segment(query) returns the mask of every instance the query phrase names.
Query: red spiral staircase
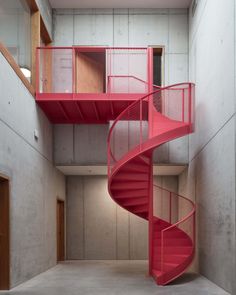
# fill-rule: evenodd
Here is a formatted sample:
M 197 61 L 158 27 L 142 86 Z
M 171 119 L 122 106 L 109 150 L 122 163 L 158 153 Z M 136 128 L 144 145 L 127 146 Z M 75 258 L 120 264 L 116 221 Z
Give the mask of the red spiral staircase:
M 152 158 L 153 150 L 165 143 L 193 132 L 193 103 L 194 85 L 190 83 L 183 83 L 162 88 L 154 87 L 154 91 L 129 105 L 114 121 L 110 129 L 108 139 L 108 184 L 109 192 L 114 201 L 133 214 L 149 221 L 149 271 L 159 285 L 165 285 L 181 275 L 193 261 L 195 245 L 195 206 L 193 202 L 184 197 L 153 184 L 153 162 Z
M 36 100 L 51 122 L 55 124 L 107 124 L 114 120 L 109 132 L 108 141 L 108 185 L 110 194 L 117 203 L 124 208 L 149 222 L 149 272 L 156 280 L 158 284 L 165 285 L 181 275 L 191 263 L 194 257 L 195 239 L 195 206 L 191 200 L 153 184 L 153 150 L 165 143 L 193 132 L 194 85 L 190 83 L 184 83 L 160 88 L 152 85 L 153 81 L 153 48 L 134 48 L 88 47 L 75 46 L 71 47 L 37 47 L 36 94 Z

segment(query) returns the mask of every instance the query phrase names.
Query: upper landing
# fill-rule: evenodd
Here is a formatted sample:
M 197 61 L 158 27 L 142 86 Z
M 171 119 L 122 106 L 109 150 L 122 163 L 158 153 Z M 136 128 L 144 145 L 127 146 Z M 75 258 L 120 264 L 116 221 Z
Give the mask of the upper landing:
M 37 50 L 37 76 L 36 99 L 41 108 L 42 108 L 52 123 L 106 123 L 110 120 L 114 120 L 119 114 L 125 108 L 134 101 L 153 91 L 153 48 L 122 48 L 100 47 L 39 47 Z

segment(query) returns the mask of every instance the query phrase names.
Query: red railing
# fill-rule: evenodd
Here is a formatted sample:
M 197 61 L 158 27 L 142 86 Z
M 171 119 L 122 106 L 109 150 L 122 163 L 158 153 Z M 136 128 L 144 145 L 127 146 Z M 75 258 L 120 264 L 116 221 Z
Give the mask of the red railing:
M 146 95 L 129 105 L 116 119 L 111 125 L 108 137 L 108 177 L 112 178 L 118 170 L 121 165 L 144 153 L 154 149 L 161 144 L 192 132 L 194 127 L 194 118 L 193 114 L 194 98 L 194 84 L 190 83 L 182 83 L 164 87 L 154 88 L 154 91 Z M 192 252 L 194 251 L 195 237 L 195 204 L 190 200 L 177 194 L 154 185 L 154 198 L 152 198 L 152 180 L 150 183 L 150 193 L 151 197 L 147 195 L 149 202 L 149 213 L 148 217 L 150 225 L 149 229 L 152 237 L 154 233 L 155 226 L 153 226 L 157 218 L 162 219 L 168 225 L 161 231 L 160 244 L 157 260 L 155 259 L 154 246 L 150 244 L 151 261 L 154 263 L 153 268 L 165 272 L 170 265 L 166 263 L 169 258 L 166 251 L 173 241 L 169 238 L 174 234 L 178 233 L 177 227 L 188 241 Z M 184 261 L 186 268 L 192 260 L 193 254 L 190 253 L 189 257 Z M 178 128 L 183 129 L 183 133 L 179 133 Z M 157 141 L 155 141 L 155 136 L 159 136 Z M 153 238 L 151 238 L 151 243 L 153 243 Z
M 154 86 L 154 91 L 146 95 L 129 105 L 116 119 L 111 126 L 108 137 L 108 173 L 110 173 L 115 164 L 123 157 L 133 150 L 142 151 L 145 143 L 154 133 L 153 128 L 161 128 L 161 126 L 165 127 L 158 117 L 159 116 L 154 116 L 155 113 L 164 115 L 166 119 L 170 119 L 187 124 L 189 128 L 193 128 L 193 121 L 194 121 L 192 109 L 193 109 L 194 100 L 193 93 L 194 84 L 190 83 L 183 83 L 165 87 Z
M 133 93 L 134 91 L 140 93 L 148 93 L 149 87 L 149 83 L 135 76 L 129 75 L 109 75 L 107 81 L 107 92 L 110 93 L 116 92 L 123 93 Z
M 176 193 L 172 192 L 154 184 L 153 198 L 154 202 L 153 207 L 153 217 L 156 217 L 165 221 L 170 225 L 161 231 L 160 242 L 160 253 L 159 250 L 156 254 L 160 259 L 155 259 L 155 253 L 153 253 L 154 257 L 154 263 L 153 267 L 156 269 L 160 269 L 165 272 L 165 266 L 169 262 L 167 261 L 168 255 L 168 248 L 173 247 L 173 235 L 172 233 L 176 234 L 176 229 L 179 229 L 186 234 L 186 238 L 188 237 L 190 241 L 186 240 L 186 241 L 190 248 L 192 247 L 191 251 L 194 252 L 195 238 L 195 214 L 196 208 L 194 203 L 189 199 Z
M 91 93 L 149 93 L 148 85 L 149 81 L 148 72 L 150 62 L 148 58 L 148 50 L 147 48 L 91 47 L 37 47 L 37 66 L 36 70 L 37 74 L 37 85 L 36 94 L 62 94 Z

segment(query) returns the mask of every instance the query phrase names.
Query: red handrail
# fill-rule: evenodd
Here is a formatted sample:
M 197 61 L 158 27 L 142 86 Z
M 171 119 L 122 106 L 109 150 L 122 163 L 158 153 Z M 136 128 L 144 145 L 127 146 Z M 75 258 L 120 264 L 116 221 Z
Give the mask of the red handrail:
M 161 269 L 163 272 L 164 258 L 164 234 L 168 231 L 179 226 L 179 225 L 184 223 L 185 221 L 190 220 L 191 217 L 193 217 L 193 237 L 192 241 L 194 244 L 195 238 L 195 218 L 196 206 L 193 201 L 183 196 L 170 191 L 159 186 L 155 184 L 152 186 L 155 187 L 163 191 L 165 191 L 169 193 L 171 199 L 173 195 L 174 197 L 182 199 L 188 202 L 191 206 L 191 211 L 184 217 L 173 224 L 161 230 Z M 169 203 L 169 206 L 171 206 L 171 200 Z M 171 222 L 171 215 L 170 217 L 170 224 Z
M 143 139 L 141 134 L 136 145 L 130 148 L 129 144 L 130 140 L 130 134 L 128 129 L 128 146 L 127 153 L 124 153 L 120 158 L 116 159 L 116 154 L 113 154 L 114 150 L 112 150 L 112 137 L 115 131 L 115 127 L 120 121 L 140 120 L 140 134 L 142 133 L 143 111 L 142 112 L 143 102 L 147 102 L 149 106 L 154 106 L 153 99 L 158 103 L 159 99 L 164 100 L 165 103 L 166 96 L 170 95 L 170 99 L 177 99 L 177 103 L 180 101 L 178 117 L 179 122 L 185 123 L 190 127 L 192 126 L 192 111 L 191 102 L 192 104 L 191 89 L 194 85 L 194 84 L 187 82 L 186 83 L 179 83 L 165 87 L 161 87 L 154 91 L 143 96 L 139 99 L 129 105 L 126 109 L 122 111 L 114 121 L 109 131 L 107 140 L 108 156 L 108 174 L 111 178 L 111 158 L 114 162 L 113 169 L 114 176 L 117 170 L 117 169 L 122 161 L 127 161 L 127 154 L 134 152 L 133 155 L 138 153 L 137 147 L 139 147 L 139 152 L 146 151 Z M 164 271 L 166 255 L 165 254 L 165 246 L 171 242 L 167 238 L 166 233 L 177 227 L 182 226 L 181 230 L 184 231 L 190 226 L 190 231 L 185 232 L 191 241 L 194 250 L 195 238 L 195 216 L 196 206 L 192 201 L 185 197 L 162 188 L 157 185 L 153 185 L 163 191 L 168 192 L 169 200 L 169 225 L 160 231 L 161 235 L 161 240 L 160 249 L 161 253 L 160 262 L 161 271 Z M 190 211 L 184 217 L 172 224 L 172 198 L 174 195 L 178 200 L 181 199 L 188 203 L 191 207 Z M 154 219 L 153 209 L 150 208 L 149 217 L 150 222 L 152 223 Z M 149 117 L 148 121 L 151 125 L 148 127 L 150 128 L 154 122 L 158 125 L 158 121 L 152 121 L 154 119 Z M 177 90 L 177 97 L 172 95 L 174 92 L 165 92 L 165 90 Z M 171 119 L 175 120 L 175 115 L 169 114 L 164 111 L 164 115 L 170 116 Z M 147 142 L 152 138 L 152 135 L 148 135 Z M 187 101 L 185 95 L 185 90 L 187 90 Z M 145 121 L 148 115 L 145 112 Z M 159 93 L 162 95 L 154 96 Z M 149 110 L 151 108 L 145 108 Z M 162 111 L 163 106 L 161 108 Z M 134 138 L 135 134 L 133 134 Z
M 108 156 L 108 175 L 110 172 L 110 155 L 114 162 L 118 162 L 117 161 L 111 150 L 111 137 L 114 129 L 116 125 L 126 113 L 136 105 L 143 101 L 147 98 L 150 99 L 150 96 L 154 95 L 158 93 L 161 93 L 162 91 L 171 89 L 172 90 L 177 90 L 190 89 L 194 84 L 189 82 L 185 82 L 183 83 L 178 83 L 171 85 L 163 87 L 157 86 L 155 86 L 159 88 L 158 89 L 150 93 L 146 94 L 139 99 L 130 104 L 129 106 L 120 113 L 114 121 L 112 125 L 109 130 L 107 141 L 107 145 L 108 149 L 107 148 Z M 188 87 L 182 88 L 178 86 L 183 86 L 185 85 Z M 190 112 L 189 116 L 189 120 L 192 120 L 191 119 L 191 114 Z M 189 110 L 191 113 L 191 108 L 190 107 Z M 141 143 L 142 142 L 138 143 L 141 144 Z M 190 125 L 190 121 L 189 122 Z
M 189 82 L 185 82 L 183 83 L 179 83 L 163 87 L 156 86 L 160 88 L 159 89 L 150 93 L 149 93 L 145 95 L 139 99 L 135 101 L 131 104 L 125 109 L 120 113 L 114 121 L 109 131 L 108 138 L 109 139 L 113 129 L 116 124 L 120 119 L 128 110 L 129 109 L 133 106 L 139 102 L 143 100 L 151 95 L 155 94 L 159 92 L 176 86 L 186 85 L 190 86 L 195 84 Z M 180 89 L 176 89 L 174 90 L 178 90 Z
M 72 67 L 71 73 L 72 71 L 72 82 L 69 78 L 67 82 L 68 73 L 61 73 L 65 80 L 63 85 L 59 86 L 54 81 L 52 84 L 52 88 L 53 90 L 49 92 L 47 89 L 45 92 L 44 84 L 42 84 L 42 90 L 40 91 L 41 87 L 39 87 L 40 79 L 37 79 L 37 94 L 42 93 L 72 93 L 73 96 L 76 92 L 75 87 L 75 72 L 77 72 L 75 60 L 75 56 L 77 52 L 105 52 L 106 50 L 110 51 L 114 50 L 122 50 L 128 53 L 124 53 L 133 55 L 132 50 L 142 53 L 145 50 L 144 56 L 146 56 L 147 48 L 143 47 L 119 47 L 97 46 L 72 46 L 68 47 L 62 46 L 52 47 L 54 46 L 48 46 L 44 47 L 40 46 L 36 48 L 36 50 L 38 56 L 40 55 L 40 62 L 37 58 L 37 76 L 42 77 L 41 81 L 44 81 L 44 74 L 39 64 L 39 61 L 42 65 L 44 61 L 44 54 L 40 54 L 42 53 L 50 52 L 63 55 L 63 54 L 72 56 L 71 57 L 72 63 L 71 65 Z M 50 65 L 50 71 L 47 72 L 51 79 L 53 74 L 52 72 L 54 71 L 56 72 L 60 70 L 56 67 L 58 63 L 54 63 Z M 135 79 L 140 81 L 143 80 L 137 77 L 133 76 L 131 77 Z M 138 89 L 137 93 L 143 93 L 145 91 Z M 136 93 L 135 89 L 134 88 L 132 92 Z M 110 87 L 108 82 L 107 87 Z M 68 52 L 66 54 L 62 51 Z M 109 68 L 107 73 L 109 73 Z M 109 81 L 109 76 L 107 80 Z M 146 62 L 148 63 L 148 59 Z

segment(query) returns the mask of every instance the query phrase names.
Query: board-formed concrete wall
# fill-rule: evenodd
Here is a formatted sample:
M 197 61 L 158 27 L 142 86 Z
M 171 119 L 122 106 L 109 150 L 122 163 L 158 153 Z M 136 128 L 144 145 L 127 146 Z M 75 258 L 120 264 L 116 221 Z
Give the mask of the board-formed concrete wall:
M 107 186 L 107 176 L 67 176 L 67 183 L 67 259 L 147 259 L 148 255 L 148 222 L 130 213 L 119 206 L 112 200 L 108 193 Z M 174 192 L 178 192 L 178 181 L 177 177 L 155 177 L 154 182 Z
M 188 13 L 187 9 L 73 9 L 66 10 L 60 9 L 56 9 L 53 14 L 54 32 L 54 46 L 61 46 L 84 45 L 122 46 L 146 46 L 157 45 L 165 47 L 164 62 L 164 76 L 163 85 L 167 85 L 180 82 L 184 82 L 188 80 Z M 155 161 L 161 163 L 178 163 L 183 164 L 188 162 L 188 136 L 174 141 L 163 146 L 155 152 Z M 60 152 L 67 148 L 68 144 L 56 137 L 55 144 L 56 163 L 63 164 Z M 71 134 L 73 127 L 58 126 L 56 130 L 57 136 L 60 132 L 63 138 L 64 129 L 68 129 Z M 100 163 L 99 153 L 95 155 L 94 164 Z M 103 132 L 104 138 L 100 137 L 101 146 L 106 141 L 106 137 Z M 85 133 L 88 127 L 84 127 Z M 82 133 L 83 126 L 80 127 Z M 87 145 L 87 150 L 91 147 Z M 94 130 L 90 130 L 90 135 L 93 131 Z M 80 164 L 75 162 L 74 164 Z
M 196 83 L 196 129 L 194 134 L 190 136 L 189 153 L 190 157 L 189 168 L 179 177 L 179 192 L 196 200 L 198 220 L 199 272 L 209 279 L 232 294 L 236 294 L 235 281 L 235 257 L 236 253 L 235 244 L 235 118 L 235 1 L 231 0 L 224 1 L 216 0 L 200 0 L 193 16 L 190 8 L 189 20 L 190 25 L 189 46 L 190 80 Z
M 43 113 L 37 106 L 33 98 L 2 55 L 0 53 L 0 173 L 10 178 L 10 227 L 11 287 L 15 286 L 50 268 L 56 264 L 56 198 L 65 199 L 65 181 L 64 176 L 52 165 L 52 127 Z M 39 138 L 37 142 L 34 137 L 34 130 L 38 130 Z

